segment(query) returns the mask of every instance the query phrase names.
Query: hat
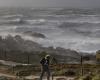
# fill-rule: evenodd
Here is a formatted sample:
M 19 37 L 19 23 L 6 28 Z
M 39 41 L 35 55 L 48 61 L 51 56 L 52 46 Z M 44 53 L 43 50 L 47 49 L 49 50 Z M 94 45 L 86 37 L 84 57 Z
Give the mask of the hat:
M 46 55 L 45 58 L 50 57 L 50 55 Z

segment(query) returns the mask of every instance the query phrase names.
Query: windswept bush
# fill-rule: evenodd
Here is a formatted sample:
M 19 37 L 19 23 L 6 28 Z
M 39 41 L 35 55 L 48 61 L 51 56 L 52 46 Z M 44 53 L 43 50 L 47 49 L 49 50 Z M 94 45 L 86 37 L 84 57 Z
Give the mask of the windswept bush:
M 67 70 L 69 71 L 65 72 L 65 76 L 75 76 L 77 74 L 73 71 L 71 70 Z
M 7 78 L 8 77 L 0 76 L 0 80 L 11 80 Z

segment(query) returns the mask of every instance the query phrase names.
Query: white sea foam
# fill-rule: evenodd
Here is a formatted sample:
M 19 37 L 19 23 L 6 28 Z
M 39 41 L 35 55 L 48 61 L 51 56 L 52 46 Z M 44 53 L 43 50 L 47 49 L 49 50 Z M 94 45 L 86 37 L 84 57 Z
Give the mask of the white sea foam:
M 6 26 L 2 25 L 0 25 L 0 35 L 4 36 L 4 37 L 8 35 L 9 34 L 13 36 L 18 35 L 22 36 L 23 38 L 27 40 L 31 40 L 43 45 L 44 46 L 48 46 L 61 47 L 68 48 L 76 50 L 84 51 L 89 52 L 94 52 L 100 48 L 100 40 L 99 36 L 100 32 L 100 16 L 95 14 L 95 15 L 88 13 L 90 14 L 77 14 L 71 13 L 74 11 L 72 10 L 68 11 L 72 14 L 66 14 L 56 15 L 55 13 L 57 10 L 58 14 L 61 9 L 62 11 L 62 8 L 60 9 L 47 10 L 45 14 L 42 13 L 45 12 L 46 11 L 41 11 L 43 12 L 39 14 L 33 13 L 34 12 L 27 13 L 27 9 L 26 11 L 21 14 L 17 12 L 17 13 L 12 15 L 8 14 L 1 17 L 3 18 L 0 17 L 0 24 L 6 24 Z M 42 33 L 47 36 L 43 39 L 41 38 L 35 38 L 35 37 L 23 34 L 24 32 L 25 31 L 32 31 Z M 57 26 L 62 26 L 63 23 L 69 23 L 73 25 L 67 25 L 67 28 L 60 27 L 60 28 Z M 27 18 L 23 18 L 23 13 L 27 16 Z M 77 25 L 74 27 L 72 27 L 76 24 L 83 24 L 81 25 Z M 17 24 L 13 25 L 10 24 L 15 23 L 17 22 Z M 20 23 L 21 21 L 25 23 L 21 24 Z M 34 11 L 35 9 L 31 10 Z M 66 25 L 63 26 L 66 27 Z M 37 12 L 39 13 L 39 11 Z M 53 13 L 54 11 L 54 15 Z
M 17 15 L 5 15 L 1 17 L 4 18 L 14 18 L 19 17 L 23 17 L 23 15 L 19 14 L 15 14 Z
M 44 23 L 47 21 L 44 19 L 37 19 L 33 20 L 25 20 L 31 24 L 35 24 Z

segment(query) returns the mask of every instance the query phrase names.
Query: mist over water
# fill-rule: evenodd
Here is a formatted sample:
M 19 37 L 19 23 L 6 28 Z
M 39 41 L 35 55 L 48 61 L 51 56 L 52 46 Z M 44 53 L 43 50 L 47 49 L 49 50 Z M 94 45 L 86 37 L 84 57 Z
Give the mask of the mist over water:
M 28 39 L 37 42 L 42 45 L 48 47 L 48 46 L 61 47 L 68 49 L 70 48 L 71 49 L 77 50 L 85 52 L 94 52 L 98 50 L 99 50 L 100 44 L 100 10 L 94 9 L 73 9 L 55 8 L 48 8 L 42 9 L 44 8 L 37 9 L 33 8 L 31 9 L 23 8 L 19 9 L 15 8 L 17 9 L 1 9 L 0 12 L 0 35 L 4 36 L 9 34 L 14 35 L 20 35 L 26 39 Z M 28 31 L 30 31 L 40 33 L 45 35 L 47 37 L 45 38 L 37 38 L 29 35 L 23 34 Z

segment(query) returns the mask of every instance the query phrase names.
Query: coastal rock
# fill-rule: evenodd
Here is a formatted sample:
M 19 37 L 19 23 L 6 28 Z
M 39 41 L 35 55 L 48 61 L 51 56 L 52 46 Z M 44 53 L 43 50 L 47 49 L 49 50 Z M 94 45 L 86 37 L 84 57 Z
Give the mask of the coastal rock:
M 25 31 L 27 32 L 24 32 L 24 34 L 28 35 L 39 38 L 46 38 L 46 36 L 44 34 L 36 32 L 29 31 Z

